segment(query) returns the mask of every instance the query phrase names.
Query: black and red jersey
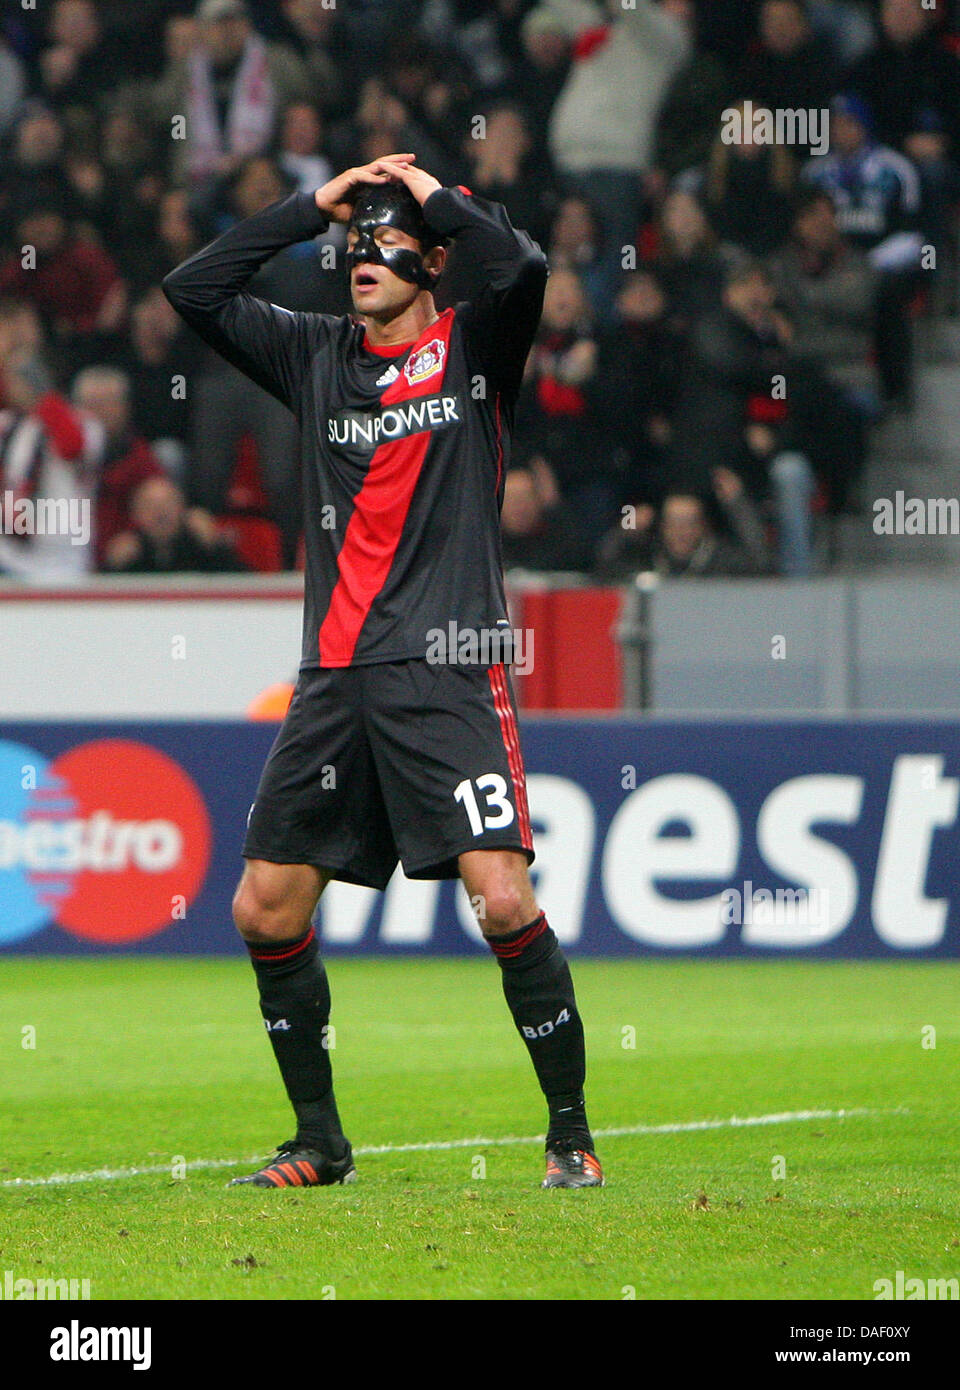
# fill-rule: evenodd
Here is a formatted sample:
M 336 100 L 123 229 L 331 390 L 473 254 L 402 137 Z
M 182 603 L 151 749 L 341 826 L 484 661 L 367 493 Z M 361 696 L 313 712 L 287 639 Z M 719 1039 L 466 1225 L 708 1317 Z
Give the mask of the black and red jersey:
M 435 190 L 423 207 L 429 225 L 456 240 L 457 252 L 482 272 L 483 289 L 471 300 L 446 310 L 413 342 L 387 349 L 370 347 L 363 323 L 353 318 L 291 312 L 246 293 L 243 287 L 261 265 L 286 246 L 319 234 L 327 225 L 310 194 L 298 193 L 240 223 L 168 275 L 163 286 L 172 304 L 208 344 L 292 409 L 301 424 L 306 556 L 303 667 L 341 667 L 426 656 L 432 633 L 451 625 L 481 633 L 508 623 L 502 577 L 499 514 L 515 404 L 526 358 L 539 320 L 547 271 L 545 256 L 527 234 L 512 227 L 504 208 L 457 188 Z

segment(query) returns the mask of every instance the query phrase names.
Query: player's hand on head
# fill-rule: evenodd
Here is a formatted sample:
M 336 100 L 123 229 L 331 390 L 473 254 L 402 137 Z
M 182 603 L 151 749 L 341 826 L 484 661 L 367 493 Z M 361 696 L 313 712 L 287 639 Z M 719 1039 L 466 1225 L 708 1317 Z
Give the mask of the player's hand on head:
M 412 153 L 400 153 L 346 170 L 315 192 L 315 200 L 319 211 L 332 222 L 348 223 L 352 215 L 354 203 L 360 189 L 366 185 L 387 183 L 400 177 L 399 171 L 404 169 L 417 157 Z
M 390 176 L 405 185 L 422 206 L 430 195 L 442 187 L 441 183 L 426 171 L 401 162 L 391 156 L 376 162 L 386 169 Z

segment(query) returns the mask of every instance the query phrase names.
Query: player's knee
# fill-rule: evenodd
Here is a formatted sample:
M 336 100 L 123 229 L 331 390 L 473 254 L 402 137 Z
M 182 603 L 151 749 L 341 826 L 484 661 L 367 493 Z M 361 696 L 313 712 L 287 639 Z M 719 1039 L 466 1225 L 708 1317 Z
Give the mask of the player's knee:
M 482 897 L 482 901 L 478 904 L 480 924 L 485 936 L 502 935 L 514 931 L 527 924 L 529 911 L 525 893 L 516 885 L 505 883 L 492 886 Z
M 233 920 L 239 934 L 249 943 L 266 943 L 296 938 L 306 930 L 309 923 L 303 923 L 299 906 L 290 902 L 288 898 L 270 889 L 268 885 L 257 884 L 246 876 L 241 880 L 233 900 Z

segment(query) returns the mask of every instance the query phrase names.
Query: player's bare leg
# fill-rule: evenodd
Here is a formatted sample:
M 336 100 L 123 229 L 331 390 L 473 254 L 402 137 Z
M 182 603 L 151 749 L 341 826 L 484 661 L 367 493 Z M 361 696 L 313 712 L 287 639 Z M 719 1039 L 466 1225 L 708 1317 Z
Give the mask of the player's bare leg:
M 267 1187 L 331 1185 L 356 1178 L 350 1146 L 343 1134 L 334 1097 L 328 1042 L 330 992 L 311 923 L 314 909 L 330 876 L 309 865 L 285 865 L 249 859 L 234 899 L 234 921 L 249 950 L 258 983 L 261 1011 L 291 1103 L 297 1115 L 297 1134 L 280 1147 L 277 1158 L 252 1175 L 233 1181 Z
M 537 905 L 524 854 L 517 850 L 471 850 L 459 856 L 460 875 L 479 919 L 485 937 L 501 967 L 505 998 L 527 1048 L 549 1108 L 546 1187 L 603 1186 L 602 1170 L 594 1152 L 584 1104 L 585 1057 L 584 1034 L 568 966 L 557 939 Z

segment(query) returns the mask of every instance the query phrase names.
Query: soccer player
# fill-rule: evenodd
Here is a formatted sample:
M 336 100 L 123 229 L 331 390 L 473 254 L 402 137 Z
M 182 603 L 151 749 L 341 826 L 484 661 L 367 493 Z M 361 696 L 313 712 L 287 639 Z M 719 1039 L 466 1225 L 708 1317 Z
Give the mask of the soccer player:
M 584 1110 L 585 1040 L 568 965 L 532 889 L 528 868 L 534 854 L 513 696 L 504 661 L 484 659 L 479 635 L 508 630 L 500 557 L 499 513 L 516 395 L 542 306 L 546 258 L 526 234 L 513 228 L 504 209 L 461 188 L 444 188 L 406 153 L 347 170 L 313 194 L 299 192 L 238 224 L 167 276 L 163 289 L 187 322 L 224 357 L 291 408 L 302 428 L 306 559 L 303 657 L 293 699 L 261 777 L 243 848 L 245 867 L 234 901 L 234 921 L 250 952 L 266 1027 L 297 1121 L 297 1132 L 260 1171 L 236 1181 L 276 1187 L 332 1184 L 355 1178 L 352 1151 L 338 1115 L 326 1038 L 331 996 L 311 921 L 319 898 L 331 878 L 385 889 L 399 859 L 410 878 L 461 878 L 502 972 L 503 991 L 548 1103 L 546 1187 L 600 1186 L 604 1182 Z M 281 249 L 324 232 L 332 221 L 345 224 L 353 317 L 288 312 L 243 290 L 252 275 Z M 432 296 L 451 240 L 480 273 L 482 287 L 472 300 L 438 313 Z M 437 660 L 436 635 L 452 625 L 478 639 Z

